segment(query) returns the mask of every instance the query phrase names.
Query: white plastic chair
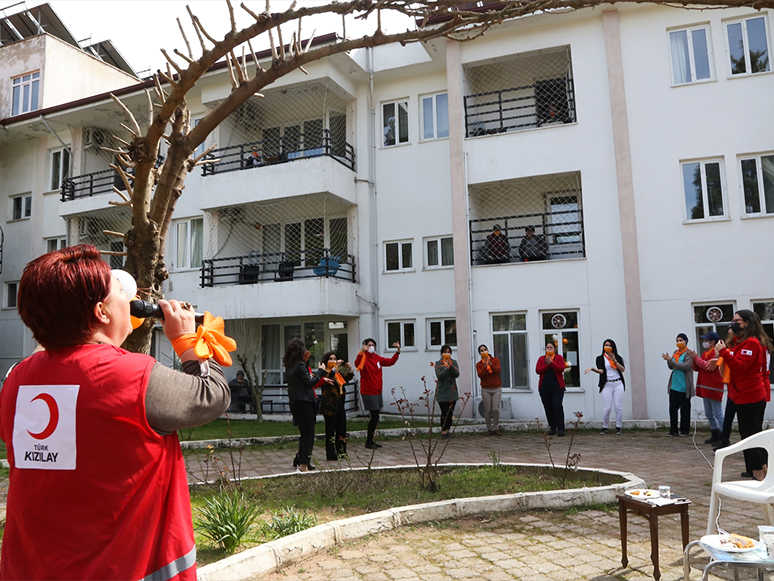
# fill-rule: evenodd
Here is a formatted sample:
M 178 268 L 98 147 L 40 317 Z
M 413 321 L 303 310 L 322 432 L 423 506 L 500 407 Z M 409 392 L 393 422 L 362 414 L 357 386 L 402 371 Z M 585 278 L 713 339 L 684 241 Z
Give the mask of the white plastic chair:
M 766 477 L 763 481 L 751 480 L 721 482 L 723 462 L 727 456 L 752 448 L 763 448 L 767 450 L 770 458 L 774 456 L 774 429 L 769 429 L 755 434 L 735 444 L 716 451 L 707 530 L 707 535 L 716 533 L 714 526 L 718 513 L 719 495 L 726 497 L 762 505 L 767 524 L 774 525 L 774 479 L 774 470 L 769 470 Z

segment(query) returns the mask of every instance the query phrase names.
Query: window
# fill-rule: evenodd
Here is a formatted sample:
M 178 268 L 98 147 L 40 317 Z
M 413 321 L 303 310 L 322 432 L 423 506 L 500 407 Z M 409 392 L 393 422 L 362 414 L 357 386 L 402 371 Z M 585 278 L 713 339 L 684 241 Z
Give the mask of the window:
M 429 269 L 451 267 L 454 265 L 453 246 L 453 237 L 438 237 L 425 239 L 425 248 L 426 252 L 425 261 L 425 267 Z
M 40 73 L 38 72 L 29 73 L 12 79 L 12 116 L 18 115 L 24 113 L 37 110 L 39 107 L 38 103 L 39 99 L 39 81 Z
M 744 195 L 745 211 L 746 215 L 765 214 L 774 214 L 774 155 L 773 154 L 741 159 L 741 165 L 742 183 Z
M 427 320 L 428 332 L 428 349 L 439 348 L 445 344 L 453 347 L 457 347 L 456 319 L 445 319 L 441 320 Z
M 492 316 L 493 340 L 492 353 L 500 360 L 502 388 L 521 388 L 525 389 L 529 387 L 529 372 L 530 368 L 527 347 L 526 314 L 500 314 Z
M 10 282 L 5 284 L 5 293 L 4 308 L 17 308 L 17 300 L 18 282 Z
M 434 95 L 420 97 L 421 107 L 420 111 L 421 115 L 422 140 L 426 140 L 449 137 L 448 108 L 448 96 L 446 92 Z
M 752 310 L 760 317 L 764 330 L 770 338 L 774 338 L 774 300 L 770 300 L 766 301 L 752 302 Z M 769 379 L 770 383 L 774 383 L 774 370 L 772 365 L 770 363 L 770 375 Z
M 709 40 L 709 25 L 700 26 L 669 32 L 673 81 L 673 85 L 686 84 L 713 78 L 711 44 Z
M 66 240 L 65 236 L 60 238 L 52 238 L 46 239 L 46 252 L 52 252 L 62 248 L 66 247 Z
M 412 250 L 412 241 L 399 241 L 397 242 L 390 242 L 385 244 L 385 272 L 413 271 Z
M 194 159 L 203 154 L 206 149 L 205 147 L 205 143 L 204 141 L 198 145 L 194 151 L 193 154 Z M 192 120 L 191 125 L 191 129 L 194 129 L 201 122 L 202 118 L 197 118 Z
M 580 388 L 580 371 L 578 325 L 578 311 L 568 311 L 556 312 L 541 312 L 543 339 L 540 352 L 544 356 L 544 348 L 550 342 L 554 343 L 557 348 L 557 352 L 561 354 L 569 366 L 565 370 L 565 384 L 567 388 Z
M 50 159 L 50 191 L 61 189 L 63 180 L 68 177 L 70 165 L 70 153 L 68 149 L 62 148 L 51 152 Z
M 702 161 L 683 163 L 682 168 L 686 213 L 686 220 L 698 220 L 710 218 L 720 218 L 725 217 L 723 194 L 723 182 L 721 161 Z
M 176 241 L 177 259 L 176 269 L 197 269 L 201 267 L 203 255 L 203 218 L 193 218 L 193 219 L 177 221 L 176 226 L 177 237 Z
M 409 139 L 408 110 L 408 101 L 399 101 L 383 104 L 383 146 L 386 147 L 398 144 L 408 143 Z
M 698 352 L 702 352 L 700 336 L 710 332 L 716 332 L 724 341 L 727 336 L 728 332 L 735 309 L 735 303 L 714 303 L 710 304 L 693 305 L 693 310 L 696 346 L 692 348 Z
M 29 218 L 31 215 L 31 211 L 32 195 L 19 195 L 11 198 L 12 206 L 12 220 L 19 220 Z
M 732 76 L 756 74 L 769 71 L 770 67 L 768 51 L 768 37 L 764 15 L 726 23 L 726 30 L 728 45 L 728 52 L 730 60 L 730 72 Z
M 387 343 L 385 347 L 385 351 L 395 351 L 395 348 L 392 347 L 395 342 L 399 342 L 402 348 L 409 349 L 416 349 L 415 334 L 415 322 L 411 320 L 409 321 L 387 321 Z

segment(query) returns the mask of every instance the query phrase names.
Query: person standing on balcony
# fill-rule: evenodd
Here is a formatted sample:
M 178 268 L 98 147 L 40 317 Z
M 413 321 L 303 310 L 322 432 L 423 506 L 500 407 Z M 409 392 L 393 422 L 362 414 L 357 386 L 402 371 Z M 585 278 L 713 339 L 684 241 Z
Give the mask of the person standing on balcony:
M 690 432 L 691 399 L 695 394 L 692 361 L 687 352 L 688 336 L 681 332 L 676 338 L 676 344 L 677 348 L 671 356 L 667 353 L 662 353 L 662 358 L 666 361 L 671 373 L 668 385 L 670 422 L 669 436 L 687 436 Z M 680 415 L 679 433 L 678 430 L 678 411 Z
M 692 361 L 692 369 L 698 373 L 696 383 L 696 396 L 703 398 L 705 415 L 709 423 L 711 431 L 711 437 L 703 443 L 712 444 L 721 440 L 724 421 L 722 404 L 724 389 L 723 376 L 719 368 L 723 365 L 723 359 L 716 356 L 715 347 L 720 338 L 716 332 L 709 332 L 700 337 L 704 351 L 701 355 L 689 349 L 688 354 Z
M 329 351 L 323 355 L 318 373 L 322 377 L 329 377 L 333 382 L 323 384 L 320 400 L 320 412 L 324 415 L 325 427 L 325 437 L 326 459 L 331 462 L 347 456 L 347 418 L 345 408 L 345 383 L 353 377 L 354 373 L 351 364 L 338 360 L 334 351 Z
M 502 232 L 499 224 L 495 224 L 493 228 L 493 232 L 486 237 L 484 249 L 484 258 L 485 262 L 491 264 L 502 263 L 506 263 L 510 261 L 511 247 L 507 236 Z
M 523 262 L 530 262 L 547 260 L 547 246 L 543 238 L 535 235 L 535 226 L 527 226 L 525 229 L 525 236 L 521 241 L 519 248 L 519 256 Z
M 586 374 L 592 371 L 599 374 L 599 389 L 603 399 L 604 408 L 601 434 L 606 435 L 608 431 L 609 417 L 614 406 L 615 408 L 616 435 L 622 435 L 623 401 L 625 386 L 624 376 L 625 366 L 623 358 L 618 354 L 615 342 L 611 338 L 604 341 L 602 354 L 596 358 L 596 367 L 589 368 L 583 373 Z
M 480 345 L 478 349 L 481 359 L 476 365 L 477 374 L 481 381 L 481 387 L 482 399 L 484 407 L 484 415 L 487 427 L 486 436 L 500 436 L 499 427 L 500 405 L 502 394 L 501 379 L 500 375 L 501 371 L 501 364 L 499 359 L 490 355 L 486 345 Z
M 383 387 L 382 368 L 394 365 L 400 356 L 400 342 L 392 343 L 397 352 L 389 359 L 382 357 L 375 353 L 376 349 L 376 341 L 370 337 L 363 341 L 362 347 L 355 360 L 356 370 L 360 372 L 360 392 L 364 407 L 370 413 L 370 417 L 367 429 L 367 440 L 364 446 L 369 449 L 376 449 L 383 446 L 374 442 L 374 437 L 383 404 Z
M 563 401 L 565 390 L 564 372 L 566 367 L 564 358 L 557 352 L 554 343 L 546 343 L 545 355 L 539 358 L 536 365 L 536 371 L 540 377 L 539 384 L 539 391 L 550 429 L 549 435 L 565 436 Z

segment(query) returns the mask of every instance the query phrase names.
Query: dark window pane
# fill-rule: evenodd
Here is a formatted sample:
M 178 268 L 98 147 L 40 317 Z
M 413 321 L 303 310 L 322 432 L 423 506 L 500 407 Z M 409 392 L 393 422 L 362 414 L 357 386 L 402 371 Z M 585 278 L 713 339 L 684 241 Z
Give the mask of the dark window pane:
M 298 223 L 285 224 L 285 250 L 283 260 L 293 262 L 295 266 L 301 266 L 301 224 Z
M 427 260 L 428 266 L 439 266 L 438 247 L 438 240 L 428 240 L 426 244 L 427 252 Z
M 762 176 L 764 196 L 766 209 L 766 213 L 774 213 L 774 155 L 772 156 L 765 156 L 761 157 Z
M 398 243 L 390 243 L 386 245 L 386 268 L 384 268 L 388 271 L 399 270 L 398 249 Z
M 265 157 L 275 157 L 279 156 L 280 150 L 280 127 L 274 127 L 272 128 L 267 128 L 263 130 L 262 148 Z
M 284 128 L 284 132 L 282 140 L 282 149 L 285 154 L 294 153 L 301 149 L 301 133 L 299 125 L 294 125 L 292 126 L 288 126 Z
M 60 187 L 60 178 L 61 158 L 62 152 L 53 152 L 52 157 L 51 180 L 50 189 L 54 190 Z
M 31 97 L 30 110 L 33 111 L 39 109 L 39 81 L 32 81 L 31 88 Z
M 505 333 L 502 333 L 493 335 L 494 348 L 493 354 L 500 360 L 501 366 L 501 377 L 502 387 L 507 388 L 512 387 L 510 367 L 509 334 Z
M 705 218 L 702 195 L 701 172 L 701 167 L 699 163 L 687 163 L 682 165 L 683 171 L 684 191 L 686 207 L 686 215 L 688 220 Z
M 512 315 L 497 315 L 492 317 L 493 325 L 493 332 L 503 331 L 526 330 L 526 315 L 520 314 L 516 314 Z
M 323 255 L 324 241 L 324 218 L 306 219 L 304 223 L 305 261 L 307 266 L 318 264 Z
M 404 323 L 404 340 L 402 344 L 405 347 L 415 347 L 415 334 L 414 323 Z
M 442 346 L 441 333 L 441 322 L 437 321 L 438 322 L 430 322 L 430 346 Z
M 396 342 L 401 342 L 400 331 L 400 322 L 392 322 L 387 324 L 387 329 L 388 341 L 387 345 L 390 347 Z
M 452 266 L 454 263 L 453 242 L 453 238 L 442 238 L 441 241 L 441 256 L 442 260 L 441 264 L 444 266 Z
M 436 117 L 437 133 L 436 137 L 441 138 L 449 136 L 448 111 L 448 95 L 444 93 L 436 96 Z
M 13 94 L 12 101 L 13 99 L 12 112 L 13 116 L 20 114 L 21 100 L 21 96 L 20 87 L 21 86 L 17 85 L 13 87 Z
M 398 104 L 399 137 L 399 143 L 407 143 L 409 139 L 408 112 L 408 108 L 407 103 L 403 102 Z
M 305 121 L 303 125 L 304 129 L 304 149 L 306 154 L 314 153 L 314 151 L 309 151 L 322 148 L 323 144 L 323 119 L 314 119 L 316 120 Z
M 527 388 L 529 384 L 528 373 L 527 346 L 527 335 L 523 333 L 513 333 L 510 335 L 511 341 L 511 358 L 513 369 L 513 386 L 519 388 Z
M 746 66 L 744 52 L 744 43 L 741 23 L 732 23 L 727 26 L 727 31 L 729 47 L 729 54 L 731 65 L 731 70 L 732 74 L 741 74 L 746 72 Z
M 444 323 L 444 340 L 445 344 L 452 346 L 457 346 L 456 320 L 445 320 Z
M 709 214 L 711 216 L 724 216 L 722 193 L 721 175 L 719 163 L 707 163 L 705 166 L 707 190 Z
M 426 97 L 422 99 L 423 127 L 423 139 L 431 139 L 435 137 L 433 123 L 433 97 Z
M 756 159 L 746 159 L 741 161 L 741 166 L 745 205 L 745 210 L 747 214 L 760 213 L 760 201 Z
M 746 20 L 749 46 L 750 67 L 752 73 L 769 71 L 768 45 L 767 45 L 765 21 L 763 17 Z
M 674 84 L 690 83 L 692 81 L 686 30 L 670 32 L 670 41 Z
M 395 145 L 396 133 L 395 103 L 389 103 L 384 105 L 383 106 L 383 142 L 384 146 L 390 146 Z
M 402 246 L 402 268 L 407 269 L 412 267 L 412 243 L 404 243 L 400 246 Z
M 706 79 L 710 78 L 710 68 L 707 44 L 707 37 L 705 28 L 692 31 L 692 38 L 694 58 L 694 62 L 697 80 Z

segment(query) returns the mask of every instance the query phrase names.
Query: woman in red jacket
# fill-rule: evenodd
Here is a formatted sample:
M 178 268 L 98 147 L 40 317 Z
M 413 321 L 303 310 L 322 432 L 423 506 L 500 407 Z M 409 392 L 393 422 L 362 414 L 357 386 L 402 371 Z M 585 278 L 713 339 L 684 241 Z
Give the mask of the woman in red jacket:
M 693 370 L 698 372 L 696 383 L 696 396 L 703 398 L 705 414 L 711 428 L 711 437 L 703 443 L 711 444 L 722 439 L 722 432 L 724 420 L 722 406 L 724 387 L 723 377 L 719 367 L 723 364 L 722 358 L 717 358 L 715 352 L 715 346 L 720 339 L 719 335 L 713 331 L 700 336 L 704 350 L 701 354 L 688 349 L 688 355 L 692 360 Z
M 731 326 L 734 337 L 728 348 L 722 340 L 716 344 L 715 350 L 730 370 L 730 380 L 728 386 L 728 396 L 736 405 L 739 432 L 742 439 L 761 431 L 766 403 L 770 392 L 765 351 L 773 349 L 771 341 L 765 333 L 758 316 L 750 310 L 739 310 L 734 315 Z M 746 465 L 756 480 L 763 480 L 767 472 L 767 452 L 759 447 L 744 451 Z
M 486 436 L 500 436 L 499 427 L 499 411 L 502 394 L 501 380 L 500 376 L 501 370 L 501 364 L 498 358 L 490 355 L 486 345 L 480 345 L 478 349 L 481 359 L 476 365 L 477 374 L 481 381 L 481 387 L 482 399 L 484 406 L 484 414 L 487 427 Z
M 561 437 L 565 435 L 563 400 L 565 389 L 564 373 L 565 369 L 565 361 L 561 355 L 557 353 L 554 344 L 549 342 L 546 346 L 546 354 L 537 360 L 536 371 L 540 377 L 539 384 L 539 392 L 545 410 L 548 423 L 550 427 L 549 435 L 557 435 Z

